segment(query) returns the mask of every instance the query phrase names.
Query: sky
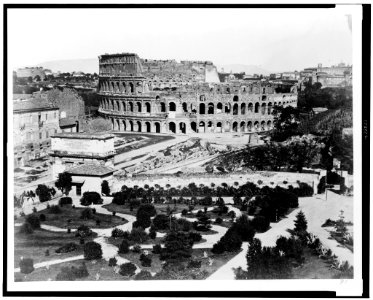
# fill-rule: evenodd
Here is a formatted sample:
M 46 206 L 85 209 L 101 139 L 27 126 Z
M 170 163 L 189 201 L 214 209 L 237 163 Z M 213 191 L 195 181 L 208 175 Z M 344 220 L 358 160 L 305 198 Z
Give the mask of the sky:
M 352 64 L 352 36 L 345 5 L 343 9 L 9 9 L 8 14 L 8 51 L 9 65 L 15 68 L 34 65 L 47 61 L 73 59 L 95 58 L 101 54 L 108 53 L 135 52 L 142 58 L 188 60 L 209 60 L 219 66 L 233 64 L 256 65 L 272 72 L 301 70 L 306 67 L 311 67 L 321 63 L 326 66 L 343 62 Z

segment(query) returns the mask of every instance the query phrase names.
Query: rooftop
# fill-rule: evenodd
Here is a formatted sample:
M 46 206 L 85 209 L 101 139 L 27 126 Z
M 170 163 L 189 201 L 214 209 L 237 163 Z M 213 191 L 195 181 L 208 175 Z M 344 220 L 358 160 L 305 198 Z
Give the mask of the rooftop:
M 64 132 L 62 133 L 57 133 L 53 135 L 54 138 L 58 138 L 77 139 L 95 139 L 104 140 L 114 138 L 114 135 L 105 132 L 95 133 L 76 133 Z
M 66 172 L 72 175 L 83 175 L 98 176 L 102 176 L 107 175 L 116 171 L 112 168 L 98 164 L 89 163 L 91 164 L 86 163 L 88 164 L 83 164 L 76 167 L 73 167 Z

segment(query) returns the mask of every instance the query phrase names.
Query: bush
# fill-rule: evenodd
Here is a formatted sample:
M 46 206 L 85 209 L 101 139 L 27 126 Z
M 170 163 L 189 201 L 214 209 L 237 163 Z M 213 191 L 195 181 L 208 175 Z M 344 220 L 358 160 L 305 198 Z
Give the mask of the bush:
M 29 258 L 22 258 L 19 264 L 20 268 L 20 272 L 24 274 L 28 274 L 32 272 L 33 272 L 34 268 L 33 263 L 33 259 Z
M 67 253 L 75 251 L 78 249 L 78 245 L 77 245 L 74 243 L 68 243 L 63 246 L 59 248 L 54 252 L 59 253 Z
M 108 182 L 109 181 L 103 180 L 102 184 L 101 185 L 101 193 L 107 196 L 111 195 L 110 194 L 110 188 Z
M 124 231 L 118 228 L 114 228 L 111 233 L 111 236 L 115 238 L 128 238 L 129 234 L 128 232 L 124 232 Z
M 217 243 L 213 245 L 213 247 L 211 251 L 216 254 L 220 254 L 224 252 L 225 251 L 230 252 L 237 251 L 241 248 L 242 244 L 242 240 L 239 234 L 232 228 L 230 228 L 225 234 Z
M 124 192 L 121 191 L 121 192 L 114 193 L 112 194 L 113 198 L 112 203 L 115 204 L 120 205 L 124 205 L 126 202 L 128 198 L 128 193 Z
M 95 214 L 96 214 L 96 208 L 92 208 L 92 213 Z
M 77 229 L 75 236 L 78 237 L 84 238 L 89 236 L 92 235 L 92 231 L 88 226 L 84 225 L 80 225 Z
M 88 206 L 92 204 L 98 205 L 96 204 L 102 204 L 103 202 L 99 193 L 95 192 L 85 192 L 84 191 L 83 196 L 80 200 L 81 205 L 86 206 Z
M 152 276 L 150 272 L 145 270 L 141 270 L 138 274 L 135 275 L 134 279 L 137 280 L 151 280 L 152 278 Z
M 200 261 L 193 260 L 189 261 L 189 262 L 187 267 L 190 268 L 196 269 L 197 267 L 197 269 L 201 268 L 202 262 Z
M 84 262 L 83 262 L 81 266 L 77 268 L 74 266 L 70 267 L 62 267 L 60 273 L 58 273 L 56 277 L 56 281 L 73 281 L 76 279 L 87 277 L 89 276 L 89 274 L 86 266 Z
M 62 212 L 62 211 L 60 207 L 61 206 L 56 205 L 52 205 L 48 210 L 49 213 L 54 214 L 61 214 Z
M 35 191 L 36 194 L 39 198 L 40 202 L 45 202 L 51 200 L 52 195 L 51 191 L 52 192 L 50 188 L 43 184 L 39 184 Z
M 313 196 L 314 192 L 312 187 L 306 183 L 304 183 L 300 182 L 299 184 L 298 182 L 299 187 L 294 189 L 293 188 L 293 193 L 294 193 L 299 197 L 308 197 Z
M 151 267 L 152 260 L 148 255 L 142 254 L 140 256 L 141 265 L 144 267 Z
M 251 242 L 255 234 L 255 230 L 247 216 L 244 214 L 237 218 L 235 224 L 234 222 L 230 229 L 236 232 L 240 237 L 242 241 L 246 241 Z
M 32 211 L 34 212 L 32 213 L 36 213 L 37 211 L 36 207 L 33 207 Z
M 33 228 L 31 224 L 27 222 L 24 223 L 20 226 L 19 233 L 24 234 L 32 234 L 34 232 Z
M 138 245 L 134 245 L 132 249 L 133 252 L 136 253 L 140 253 L 141 251 L 141 247 Z
M 185 216 L 186 214 L 187 216 L 188 210 L 187 209 L 183 209 L 181 213 L 181 215 Z
M 86 220 L 91 219 L 92 219 L 93 216 L 92 209 L 88 208 L 86 208 L 82 210 L 81 213 L 80 219 Z
M 256 231 L 261 233 L 267 231 L 269 227 L 270 223 L 269 219 L 263 216 L 255 216 L 251 223 L 254 228 Z
M 60 206 L 65 205 L 72 204 L 72 198 L 70 197 L 62 197 L 61 199 L 60 197 L 59 204 Z
M 154 246 L 153 244 L 153 248 L 152 252 L 155 254 L 161 254 L 162 250 L 162 246 L 159 244 L 155 244 Z
M 196 217 L 198 218 L 204 215 L 204 212 L 202 210 L 198 210 L 197 214 L 196 212 Z
M 46 221 L 46 216 L 44 214 L 40 214 L 39 217 L 40 221 L 42 222 Z
M 48 248 L 45 252 L 45 256 L 50 256 L 50 253 Z
M 87 260 L 101 259 L 102 257 L 102 250 L 101 245 L 97 243 L 92 241 L 93 242 L 89 242 L 84 245 L 84 258 Z
M 123 239 L 123 240 L 120 245 L 119 248 L 118 253 L 125 254 L 129 252 L 129 243 L 127 239 Z
M 136 214 L 137 226 L 140 226 L 145 229 L 151 225 L 151 217 L 156 215 L 156 211 L 153 205 L 151 204 L 142 204 L 138 209 Z
M 222 224 L 223 220 L 222 218 L 218 217 L 217 219 L 216 217 L 215 224 Z
M 122 264 L 120 267 L 119 274 L 123 276 L 127 276 L 131 277 L 131 276 L 135 275 L 136 269 L 137 269 L 135 265 L 134 264 L 129 262 L 129 263 Z
M 200 233 L 196 232 L 189 232 L 189 236 L 188 234 L 189 237 L 194 243 L 199 242 L 202 240 L 202 235 Z
M 149 234 L 149 238 L 153 239 L 153 241 L 156 237 L 157 233 L 156 231 L 150 231 Z
M 109 259 L 109 265 L 108 263 L 109 267 L 113 267 L 117 265 L 117 259 L 114 257 L 113 257 Z
M 138 228 L 133 228 L 130 234 L 129 235 L 129 240 L 130 240 L 136 243 L 143 243 L 148 240 L 149 237 L 148 236 L 145 231 L 140 227 L 136 227 Z
M 32 214 L 26 217 L 26 223 L 29 223 L 31 225 L 32 229 L 36 229 L 40 228 L 40 220 L 38 216 L 33 214 Z
M 165 230 L 169 228 L 169 217 L 167 215 L 163 214 L 158 214 L 153 220 L 153 225 L 157 231 L 160 230 Z

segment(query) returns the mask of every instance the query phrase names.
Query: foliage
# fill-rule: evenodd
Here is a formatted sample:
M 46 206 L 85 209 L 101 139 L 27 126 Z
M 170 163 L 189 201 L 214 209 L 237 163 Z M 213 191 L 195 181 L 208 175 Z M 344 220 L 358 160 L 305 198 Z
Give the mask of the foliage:
M 51 200 L 52 196 L 52 191 L 50 188 L 43 184 L 39 184 L 36 189 L 35 192 L 36 194 L 39 198 L 40 202 L 45 202 Z
M 24 274 L 28 274 L 34 271 L 33 260 L 34 259 L 28 258 L 24 258 L 19 261 L 20 272 Z
M 88 226 L 84 225 L 81 225 L 77 228 L 75 236 L 78 237 L 84 238 L 89 236 L 92 235 L 92 231 Z
M 61 207 L 57 205 L 53 205 L 49 207 L 48 212 L 52 214 L 61 214 L 62 212 L 61 208 L 59 208 Z
M 78 245 L 74 243 L 68 243 L 64 245 L 57 249 L 56 248 L 56 253 L 67 253 L 75 251 L 78 249 Z
M 118 253 L 125 254 L 129 252 L 129 243 L 127 239 L 123 239 L 119 247 Z
M 137 280 L 151 280 L 152 278 L 152 276 L 150 272 L 146 270 L 141 270 L 140 272 L 135 275 L 134 279 Z
M 307 221 L 303 212 L 302 211 L 298 211 L 300 212 L 296 215 L 296 219 L 294 222 L 295 226 L 294 229 L 294 233 L 297 235 L 301 235 L 307 232 Z
M 72 187 L 72 177 L 69 173 L 65 172 L 58 174 L 58 178 L 56 182 L 55 181 L 55 185 L 63 194 L 68 195 L 68 194 Z
M 202 235 L 200 233 L 196 232 L 189 232 L 188 237 L 195 243 L 200 242 L 202 239 Z
M 70 197 L 61 197 L 59 201 L 59 204 L 60 206 L 65 205 L 72 204 L 72 198 Z
M 108 263 L 109 267 L 113 267 L 117 265 L 117 259 L 115 257 L 111 257 L 113 258 L 110 258 Z
M 339 218 L 336 222 L 335 227 L 335 233 L 339 236 L 343 238 L 345 238 L 348 230 L 346 226 L 346 222 L 344 221 L 343 210 L 341 210 L 340 213 Z
M 109 184 L 107 180 L 103 180 L 101 184 L 101 193 L 107 196 L 111 195 L 110 194 L 110 189 Z
M 150 267 L 152 262 L 152 260 L 148 255 L 142 254 L 140 256 L 141 265 L 144 267 Z
M 102 132 L 109 131 L 112 129 L 112 125 L 110 121 L 106 119 L 102 118 L 95 118 L 88 123 L 88 132 L 93 133 L 98 132 Z
M 198 222 L 195 222 L 194 225 L 194 229 L 198 231 L 204 231 L 202 232 L 208 231 L 211 227 L 211 221 L 208 215 L 204 213 L 198 218 Z
M 229 228 L 225 234 L 217 243 L 213 245 L 213 247 L 211 251 L 215 254 L 220 254 L 226 251 L 228 252 L 232 252 L 237 251 L 241 248 L 242 242 L 242 240 L 239 234 L 231 227 L 232 228 Z
M 102 204 L 103 202 L 99 193 L 95 192 L 84 192 L 82 197 L 80 200 L 81 205 L 86 206 L 88 206 L 92 204 L 98 205 L 96 204 Z
M 270 223 L 269 219 L 263 216 L 257 215 L 259 216 L 255 216 L 251 223 L 252 227 L 258 232 L 264 232 L 268 230 Z
M 27 222 L 26 222 L 22 224 L 19 229 L 19 233 L 24 234 L 31 234 L 35 231 L 34 230 L 31 224 Z
M 221 224 L 223 221 L 223 219 L 219 217 L 215 219 L 215 224 Z
M 143 204 L 138 208 L 136 216 L 136 226 L 140 226 L 145 229 L 151 225 L 151 217 L 156 215 L 156 211 L 153 205 L 151 204 Z
M 91 208 L 86 208 L 81 211 L 81 215 L 80 218 L 84 220 L 92 219 L 93 217 L 93 212 Z
M 162 214 L 158 214 L 153 220 L 153 225 L 157 231 L 160 230 L 165 230 L 169 228 L 169 217 L 166 215 Z
M 118 228 L 114 228 L 112 231 L 111 236 L 115 238 L 128 238 L 129 234 L 129 232 L 126 232 Z
M 300 120 L 300 113 L 298 109 L 291 106 L 281 107 L 283 106 L 275 106 L 272 111 L 272 115 L 275 117 L 273 123 L 274 129 L 271 134 L 271 140 L 280 142 L 285 140 L 292 136 L 297 134 L 297 131 Z
M 149 239 L 147 238 L 149 238 L 147 234 L 144 230 L 143 228 L 139 227 L 132 229 L 129 235 L 129 240 L 130 240 L 136 243 L 143 243 Z
M 77 268 L 74 266 L 68 267 L 66 266 L 62 267 L 60 273 L 58 273 L 56 277 L 56 281 L 73 281 L 76 279 L 85 278 L 83 277 L 88 277 L 89 275 L 87 268 L 84 262 L 83 261 L 82 265 Z
M 84 258 L 87 260 L 91 260 L 98 259 L 102 258 L 102 250 L 101 245 L 97 243 L 92 241 L 93 242 L 89 242 L 84 245 Z
M 231 226 L 230 230 L 235 231 L 239 236 L 242 241 L 246 241 L 251 242 L 255 234 L 255 230 L 253 226 L 248 218 L 246 214 L 242 214 L 241 216 L 236 219 L 235 223 Z
M 127 276 L 131 277 L 131 276 L 135 275 L 136 269 L 137 269 L 135 265 L 132 263 L 128 262 L 121 265 L 120 266 L 119 274 L 123 276 Z
M 40 221 L 42 222 L 46 221 L 46 216 L 44 214 L 40 214 L 39 217 Z
M 201 268 L 202 262 L 203 261 L 191 260 L 190 260 L 187 267 L 190 268 L 197 269 Z
M 183 232 L 179 232 L 171 231 L 166 236 L 164 240 L 165 246 L 161 254 L 160 259 L 170 261 L 178 261 L 191 256 L 193 241 L 189 236 L 189 235 Z
M 33 214 L 26 216 L 26 223 L 29 223 L 31 225 L 32 229 L 39 229 L 40 227 L 40 220 L 38 216 L 34 214 Z
M 155 254 L 161 254 L 162 250 L 162 246 L 159 244 L 155 244 L 154 246 L 153 244 L 153 248 L 152 252 Z

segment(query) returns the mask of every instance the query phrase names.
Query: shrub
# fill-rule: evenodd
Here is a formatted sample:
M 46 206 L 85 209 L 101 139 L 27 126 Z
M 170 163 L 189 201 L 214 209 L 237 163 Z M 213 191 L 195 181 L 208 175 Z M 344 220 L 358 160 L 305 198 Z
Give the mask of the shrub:
M 215 223 L 218 224 L 222 224 L 223 220 L 222 218 L 218 217 L 217 219 L 216 217 Z
M 153 244 L 153 248 L 152 252 L 155 254 L 161 254 L 162 250 L 162 246 L 159 244 L 155 244 L 154 246 Z
M 60 206 L 65 205 L 72 204 L 72 198 L 70 197 L 62 197 L 61 199 L 60 197 L 59 204 Z
M 36 213 L 37 211 L 36 207 L 33 207 L 32 211 L 34 212 L 32 213 Z
M 196 215 L 197 219 L 198 218 L 204 215 L 204 212 L 202 210 L 198 210 L 197 214 Z
M 49 213 L 54 214 L 61 214 L 62 212 L 61 208 L 57 205 L 52 205 L 48 210 Z
M 27 222 L 24 223 L 20 226 L 19 233 L 24 234 L 32 234 L 34 232 L 33 228 L 31 224 Z
M 84 238 L 80 238 L 79 243 L 80 241 L 80 243 L 82 246 L 85 242 Z
M 97 243 L 92 241 L 93 242 L 89 242 L 84 245 L 84 258 L 87 260 L 101 259 L 102 257 L 102 252 L 101 245 Z
M 92 230 L 87 226 L 85 225 L 81 225 L 77 228 L 76 235 L 78 237 L 84 238 L 90 236 L 92 234 Z
M 139 226 L 140 226 L 145 229 L 151 225 L 151 217 L 156 215 L 156 211 L 153 205 L 151 204 L 143 204 L 138 208 L 136 216 L 137 224 Z
M 148 236 L 145 231 L 140 227 L 136 227 L 138 228 L 133 228 L 130 234 L 129 235 L 129 240 L 130 240 L 136 243 L 143 243 L 148 240 Z
M 111 233 L 111 236 L 115 238 L 128 238 L 129 233 L 128 232 L 124 232 L 124 231 L 118 228 L 114 228 Z
M 109 259 L 109 264 L 107 264 L 111 267 L 113 267 L 117 265 L 117 259 L 114 257 L 113 257 Z
M 135 253 L 140 253 L 141 251 L 141 247 L 138 245 L 134 245 L 132 251 Z
M 28 274 L 32 272 L 33 272 L 34 268 L 33 263 L 33 259 L 29 258 L 22 258 L 19 264 L 20 268 L 20 272 L 24 274 Z
M 149 234 L 149 238 L 153 239 L 153 241 L 156 237 L 157 233 L 156 231 L 150 231 Z
M 263 216 L 255 216 L 251 223 L 255 230 L 259 232 L 264 232 L 268 230 L 270 223 L 269 219 Z
M 45 202 L 51 200 L 52 195 L 51 194 L 51 189 L 47 187 L 47 186 L 43 184 L 39 184 L 35 191 L 36 195 L 40 197 L 39 198 L 40 202 Z
M 98 205 L 96 204 L 102 204 L 103 202 L 99 193 L 95 192 L 84 192 L 82 197 L 80 200 L 81 205 L 86 206 L 88 206 L 92 204 Z
M 84 262 L 83 262 L 81 266 L 78 267 L 78 268 L 74 266 L 68 267 L 62 267 L 60 273 L 58 273 L 56 277 L 56 281 L 73 281 L 76 279 L 87 277 L 89 276 L 89 274 L 86 266 Z
M 49 256 L 50 254 L 49 249 L 48 248 L 45 252 L 45 256 Z
M 191 260 L 191 262 L 190 260 L 187 267 L 190 268 L 196 269 L 197 267 L 197 269 L 201 268 L 202 262 L 200 261 L 195 260 Z
M 131 277 L 131 276 L 135 275 L 136 269 L 137 269 L 135 265 L 134 264 L 129 262 L 121 265 L 120 266 L 119 274 L 123 276 L 127 276 Z
M 54 251 L 57 253 L 67 253 L 75 251 L 78 249 L 78 245 L 77 245 L 74 243 L 68 243 L 63 246 L 62 246 Z
M 180 218 L 176 220 L 176 226 L 173 224 L 172 228 L 174 229 L 176 227 L 180 230 L 187 232 L 191 230 L 192 226 L 192 223 L 189 221 L 183 218 Z M 171 222 L 174 223 L 175 223 L 175 221 Z
M 92 208 L 92 213 L 95 214 L 96 214 L 96 208 Z
M 91 219 L 92 219 L 93 215 L 92 210 L 90 208 L 86 208 L 82 210 L 81 213 L 80 219 L 86 220 Z
M 108 182 L 109 181 L 103 180 L 102 184 L 101 185 L 101 193 L 107 196 L 111 195 L 110 194 L 110 188 Z
M 259 180 L 257 181 L 258 185 L 262 185 L 263 183 L 263 181 L 261 180 Z
M 163 214 L 158 214 L 153 220 L 153 224 L 156 230 L 165 230 L 169 228 L 169 217 L 167 215 Z
M 190 239 L 189 235 L 183 232 L 179 232 L 171 231 L 166 236 L 164 240 L 165 242 L 165 247 L 162 251 L 160 259 L 162 260 L 173 261 L 179 262 L 182 259 L 191 257 L 192 248 L 193 244 L 193 240 Z
M 40 228 L 40 220 L 38 216 L 33 214 L 30 215 L 26 217 L 26 222 L 30 224 L 32 228 L 32 229 L 36 229 Z
M 151 267 L 152 260 L 148 255 L 142 254 L 140 256 L 141 265 L 144 267 Z
M 194 243 L 199 242 L 202 240 L 202 235 L 200 233 L 196 232 L 189 232 L 189 236 L 188 234 L 189 237 Z
M 186 214 L 187 216 L 188 210 L 187 209 L 183 209 L 181 213 L 181 215 L 185 216 Z
M 216 254 L 219 254 L 224 252 L 225 251 L 231 252 L 236 251 L 240 249 L 242 244 L 242 240 L 239 234 L 232 228 L 230 228 L 225 234 L 217 243 L 213 245 L 213 247 L 211 251 Z
M 46 221 L 46 216 L 44 214 L 40 214 L 39 217 L 40 221 L 42 222 Z
M 125 254 L 129 252 L 129 243 L 127 239 L 123 239 L 123 240 L 120 245 L 119 248 L 118 253 Z
M 138 274 L 135 275 L 134 279 L 137 280 L 151 280 L 152 278 L 152 276 L 150 272 L 145 270 L 141 270 Z

